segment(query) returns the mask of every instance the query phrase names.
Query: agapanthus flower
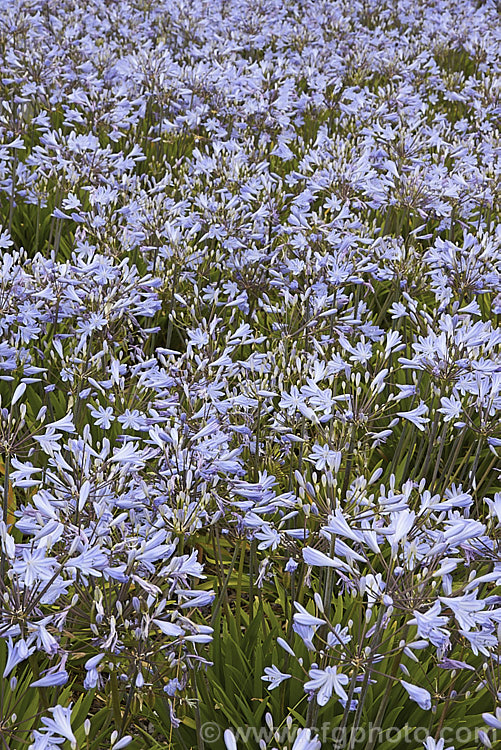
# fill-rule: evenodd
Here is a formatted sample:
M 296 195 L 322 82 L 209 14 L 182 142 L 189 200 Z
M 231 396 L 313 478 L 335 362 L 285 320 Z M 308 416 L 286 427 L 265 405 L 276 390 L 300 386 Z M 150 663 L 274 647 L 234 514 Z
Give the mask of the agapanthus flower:
M 444 738 L 436 739 L 430 736 L 429 735 L 423 743 L 425 750 L 454 750 L 454 746 L 450 745 L 446 747 Z
M 337 473 L 341 463 L 342 455 L 340 451 L 334 451 L 327 445 L 322 446 L 315 444 L 308 458 L 315 466 L 316 469 L 322 471 L 328 469 L 332 470 Z
M 114 413 L 112 406 L 104 407 L 100 405 L 96 409 L 89 406 L 91 415 L 94 417 L 95 423 L 96 426 L 101 428 L 104 430 L 108 430 L 111 426 L 112 420 L 113 422 L 115 418 Z
M 271 690 L 279 686 L 284 680 L 288 679 L 292 676 L 286 673 L 282 673 L 274 664 L 270 667 L 266 667 L 264 670 L 265 674 L 261 679 L 269 683 L 268 689 Z
M 349 680 L 348 676 L 337 672 L 337 668 L 328 666 L 324 669 L 314 668 L 309 671 L 310 680 L 304 684 L 304 690 L 315 693 L 317 702 L 321 706 L 325 706 L 331 697 L 333 692 L 340 698 L 345 700 L 349 699 L 342 685 L 348 684 Z
M 315 735 L 311 729 L 303 728 L 298 732 L 291 750 L 320 750 L 321 746 L 321 742 L 316 734 Z
M 52 734 L 63 738 L 69 741 L 71 745 L 76 747 L 77 741 L 71 727 L 71 719 L 72 709 L 71 705 L 67 707 L 58 705 L 48 710 L 52 713 L 52 718 L 42 717 L 42 723 L 48 732 Z
M 497 707 L 495 715 L 487 713 L 482 713 L 482 717 L 486 723 L 491 727 L 497 730 L 501 729 L 501 709 Z
M 423 710 L 431 710 L 431 696 L 429 692 L 424 688 L 419 687 L 402 680 L 401 683 L 404 687 L 412 700 L 416 702 Z
M 421 401 L 419 405 L 414 409 L 410 411 L 406 412 L 397 412 L 397 416 L 404 418 L 409 421 L 421 431 L 424 431 L 426 422 L 427 423 L 430 421 L 428 417 L 424 416 L 428 414 L 429 409 L 425 403 Z

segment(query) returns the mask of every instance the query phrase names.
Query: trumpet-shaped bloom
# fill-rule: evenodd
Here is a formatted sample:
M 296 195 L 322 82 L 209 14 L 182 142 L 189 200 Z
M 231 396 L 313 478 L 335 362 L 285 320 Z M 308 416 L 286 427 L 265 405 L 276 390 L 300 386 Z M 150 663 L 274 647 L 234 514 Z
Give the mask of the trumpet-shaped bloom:
M 283 673 L 274 665 L 264 668 L 265 675 L 260 678 L 264 681 L 269 682 L 268 689 L 271 690 L 275 688 L 281 684 L 285 680 L 289 679 L 291 675 L 287 673 Z
M 424 415 L 427 415 L 429 410 L 426 404 L 422 400 L 419 405 L 414 409 L 410 411 L 406 412 L 397 412 L 397 416 L 404 418 L 412 423 L 416 427 L 421 431 L 424 431 L 426 425 L 430 420 Z
M 402 680 L 401 683 L 404 687 L 412 700 L 416 702 L 423 710 L 431 710 L 431 696 L 429 692 L 425 689 L 414 685 Z
M 64 738 L 70 742 L 71 744 L 76 746 L 77 742 L 71 727 L 71 716 L 72 710 L 71 705 L 67 707 L 57 705 L 49 710 L 52 714 L 52 718 L 42 717 L 42 723 L 49 732 Z
M 320 750 L 321 746 L 321 742 L 317 736 L 308 728 L 303 728 L 298 732 L 291 750 Z
M 348 699 L 347 693 L 342 686 L 348 684 L 349 680 L 348 676 L 337 672 L 337 668 L 328 666 L 324 669 L 314 668 L 309 671 L 310 680 L 304 684 L 304 690 L 316 693 L 316 698 L 317 702 L 320 706 L 324 706 L 332 696 L 333 692 L 340 698 L 344 700 Z

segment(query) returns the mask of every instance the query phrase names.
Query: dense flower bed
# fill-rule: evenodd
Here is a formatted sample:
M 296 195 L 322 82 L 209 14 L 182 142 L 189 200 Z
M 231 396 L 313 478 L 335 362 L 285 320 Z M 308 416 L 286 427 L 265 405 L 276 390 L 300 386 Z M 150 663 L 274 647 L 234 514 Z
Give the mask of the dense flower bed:
M 436 0 L 56 0 L 2 0 L 0 18 L 0 397 L 0 518 L 0 740 L 9 750 L 157 748 L 341 748 L 494 748 L 501 725 L 501 488 L 499 483 L 501 438 L 500 64 L 499 16 L 495 2 Z

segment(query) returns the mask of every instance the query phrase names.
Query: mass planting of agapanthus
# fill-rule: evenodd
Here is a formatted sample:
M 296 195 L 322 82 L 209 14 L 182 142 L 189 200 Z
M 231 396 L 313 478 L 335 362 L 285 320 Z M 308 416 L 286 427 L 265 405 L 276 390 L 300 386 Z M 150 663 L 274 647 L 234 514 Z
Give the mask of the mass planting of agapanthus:
M 233 749 L 308 750 L 331 748 L 466 750 L 496 747 L 501 735 L 501 139 L 499 4 L 491 0 L 1 0 L 0 13 L 0 747 L 10 750 Z

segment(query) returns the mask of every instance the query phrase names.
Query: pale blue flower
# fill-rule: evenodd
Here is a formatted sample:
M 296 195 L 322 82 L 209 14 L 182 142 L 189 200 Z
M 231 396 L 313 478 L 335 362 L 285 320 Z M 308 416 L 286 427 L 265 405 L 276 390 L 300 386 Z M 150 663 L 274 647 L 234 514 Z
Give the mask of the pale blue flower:
M 333 692 L 340 698 L 344 700 L 348 699 L 347 693 L 342 686 L 348 684 L 349 680 L 348 676 L 338 672 L 336 667 L 327 666 L 325 669 L 314 668 L 309 671 L 310 681 L 305 683 L 304 688 L 307 691 L 316 693 L 316 698 L 317 702 L 320 706 L 324 706 L 331 697 Z
M 488 725 L 496 730 L 501 730 L 501 708 L 496 708 L 495 715 L 487 713 L 483 713 L 482 716 L 483 719 Z
M 69 678 L 68 672 L 64 669 L 59 669 L 56 671 L 50 671 L 43 677 L 31 683 L 30 682 L 30 687 L 43 687 L 60 686 L 65 685 Z
M 10 636 L 9 637 L 7 644 L 8 649 L 7 660 L 2 677 L 5 679 L 18 664 L 26 660 L 35 650 L 35 646 L 28 647 L 24 639 L 19 639 L 15 644 Z
M 265 675 L 261 677 L 262 680 L 270 683 L 268 687 L 269 691 L 273 689 L 280 685 L 283 681 L 288 679 L 292 676 L 286 673 L 282 673 L 275 665 L 270 666 L 272 667 L 267 667 L 264 669 Z
M 429 692 L 425 689 L 414 685 L 402 680 L 401 683 L 404 687 L 408 693 L 410 698 L 414 701 L 424 710 L 431 710 L 431 696 Z
M 230 729 L 226 729 L 223 735 L 224 743 L 227 749 L 228 750 L 237 750 L 237 745 L 235 737 L 233 733 Z
M 399 416 L 406 419 L 416 426 L 420 431 L 424 431 L 426 422 L 427 423 L 431 420 L 424 415 L 428 414 L 429 408 L 422 400 L 419 405 L 414 409 L 410 411 L 406 412 L 397 412 L 397 416 Z
M 58 705 L 49 709 L 53 718 L 42 717 L 41 721 L 45 728 L 50 732 L 64 738 L 70 742 L 71 744 L 76 746 L 77 742 L 71 727 L 71 716 L 72 710 L 71 706 L 65 707 Z
M 95 422 L 94 422 L 96 426 L 104 430 L 108 430 L 111 426 L 111 422 L 115 420 L 113 407 L 109 406 L 108 407 L 104 407 L 100 405 L 96 408 L 94 408 L 89 405 L 91 415 L 94 417 Z
M 317 735 L 313 734 L 313 730 L 307 728 L 303 728 L 298 732 L 291 750 L 320 750 L 321 746 L 321 742 Z

